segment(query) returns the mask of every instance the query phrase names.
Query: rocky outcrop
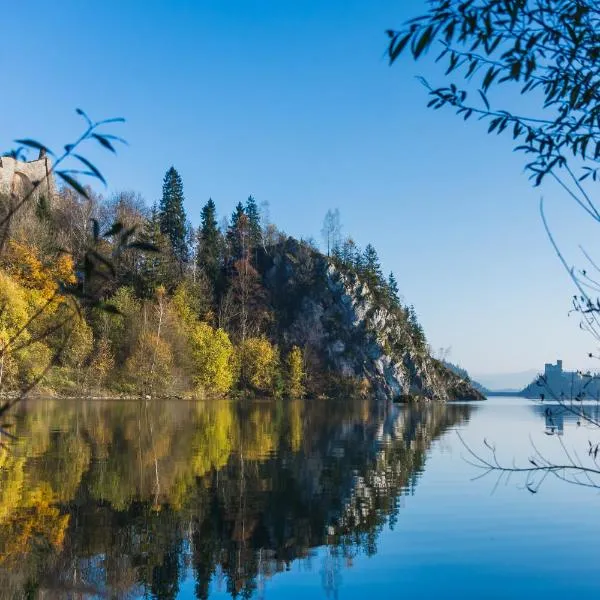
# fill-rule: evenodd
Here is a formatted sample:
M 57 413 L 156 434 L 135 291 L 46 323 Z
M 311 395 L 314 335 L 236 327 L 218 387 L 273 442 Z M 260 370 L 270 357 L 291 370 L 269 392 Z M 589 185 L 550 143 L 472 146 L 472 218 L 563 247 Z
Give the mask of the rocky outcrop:
M 278 314 L 279 334 L 285 344 L 296 344 L 319 356 L 332 373 L 360 381 L 368 385 L 379 399 L 395 400 L 407 397 L 422 397 L 434 400 L 483 399 L 482 395 L 466 382 L 429 355 L 426 349 L 417 344 L 402 308 L 382 301 L 355 273 L 343 270 L 329 259 L 306 245 L 290 238 L 273 257 L 264 277 L 271 294 Z

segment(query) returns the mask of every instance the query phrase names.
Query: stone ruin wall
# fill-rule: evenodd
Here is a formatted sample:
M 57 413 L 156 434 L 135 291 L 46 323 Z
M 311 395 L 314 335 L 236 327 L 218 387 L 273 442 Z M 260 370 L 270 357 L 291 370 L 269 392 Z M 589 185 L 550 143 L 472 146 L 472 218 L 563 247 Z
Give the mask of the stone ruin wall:
M 56 191 L 53 177 L 50 173 L 52 166 L 50 159 L 46 156 L 42 156 L 36 160 L 26 162 L 17 160 L 11 157 L 2 156 L 0 159 L 0 196 L 9 196 L 21 198 L 31 190 L 37 183 L 42 182 L 35 194 L 36 197 L 45 196 L 47 200 L 51 201 Z

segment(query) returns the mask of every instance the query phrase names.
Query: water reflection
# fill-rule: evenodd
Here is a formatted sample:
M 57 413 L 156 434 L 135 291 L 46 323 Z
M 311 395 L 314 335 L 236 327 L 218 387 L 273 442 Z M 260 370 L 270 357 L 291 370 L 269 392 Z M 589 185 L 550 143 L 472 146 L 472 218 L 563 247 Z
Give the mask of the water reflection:
M 218 580 L 231 596 L 250 597 L 264 585 L 264 581 L 299 559 L 309 559 L 316 547 L 328 546 L 321 569 L 323 587 L 335 594 L 341 564 L 350 564 L 358 553 L 375 554 L 379 534 L 387 521 L 399 519 L 400 496 L 412 492 L 422 472 L 430 443 L 453 425 L 468 420 L 471 407 L 459 405 L 383 409 L 366 402 L 135 403 L 41 401 L 22 406 L 14 421 L 19 442 L 0 450 L 0 585 L 8 597 L 37 597 L 43 590 L 47 597 L 88 597 L 92 596 L 176 598 L 184 574 L 193 573 L 195 597 L 208 599 L 212 581 Z
M 562 436 L 564 433 L 565 423 L 580 426 L 589 426 L 596 427 L 596 424 L 600 422 L 600 404 L 597 402 L 585 402 L 567 401 L 562 403 L 554 402 L 537 402 L 531 404 L 534 413 L 544 419 L 545 427 L 545 432 L 550 435 L 557 435 Z

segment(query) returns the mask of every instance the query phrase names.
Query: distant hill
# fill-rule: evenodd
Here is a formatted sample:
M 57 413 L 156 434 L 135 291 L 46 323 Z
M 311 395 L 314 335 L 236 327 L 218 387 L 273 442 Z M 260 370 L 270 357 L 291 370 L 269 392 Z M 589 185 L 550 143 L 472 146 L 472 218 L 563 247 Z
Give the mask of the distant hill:
M 535 369 L 530 369 L 522 372 L 503 373 L 481 374 L 474 375 L 478 382 L 489 390 L 505 392 L 515 392 L 523 390 L 531 381 L 537 377 L 539 371 Z

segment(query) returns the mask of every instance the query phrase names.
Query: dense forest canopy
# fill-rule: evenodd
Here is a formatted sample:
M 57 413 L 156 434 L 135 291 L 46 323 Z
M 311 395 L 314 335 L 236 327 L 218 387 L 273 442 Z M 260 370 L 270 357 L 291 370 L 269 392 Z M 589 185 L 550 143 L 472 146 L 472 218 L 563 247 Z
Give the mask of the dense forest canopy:
M 0 299 L 4 308 L 0 316 L 0 340 L 4 346 L 0 360 L 0 391 L 16 390 L 30 382 L 39 382 L 44 390 L 78 395 L 81 391 L 141 395 L 224 394 L 233 391 L 297 397 L 327 392 L 331 377 L 326 364 L 306 345 L 292 343 L 284 327 L 296 298 L 287 298 L 268 282 L 269 270 L 283 255 L 290 256 L 287 236 L 266 219 L 252 195 L 238 204 L 229 219 L 224 219 L 220 227 L 216 203 L 211 199 L 201 208 L 198 228 L 192 226 L 185 207 L 184 181 L 173 166 L 164 175 L 161 199 L 150 208 L 136 192 L 120 192 L 106 198 L 80 186 L 66 185 L 48 200 L 34 197 L 12 219 L 0 258 Z M 294 242 L 300 290 L 307 290 L 319 284 L 312 269 L 317 257 L 327 260 L 344 274 L 364 283 L 382 306 L 394 312 L 403 324 L 411 344 L 426 352 L 426 340 L 413 307 L 402 305 L 395 276 L 384 277 L 376 250 L 371 243 L 362 251 L 351 238 L 341 239 L 339 212 L 328 211 L 324 222 L 329 257 L 325 258 L 311 241 Z M 126 251 L 120 251 L 126 237 Z

